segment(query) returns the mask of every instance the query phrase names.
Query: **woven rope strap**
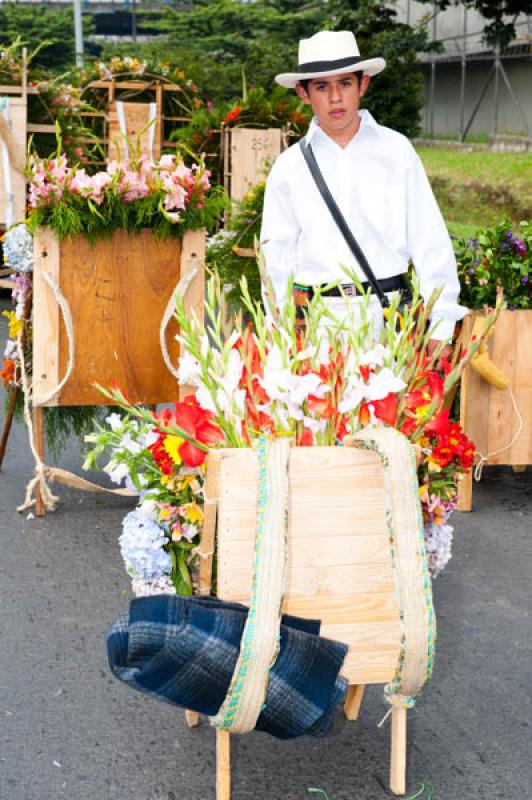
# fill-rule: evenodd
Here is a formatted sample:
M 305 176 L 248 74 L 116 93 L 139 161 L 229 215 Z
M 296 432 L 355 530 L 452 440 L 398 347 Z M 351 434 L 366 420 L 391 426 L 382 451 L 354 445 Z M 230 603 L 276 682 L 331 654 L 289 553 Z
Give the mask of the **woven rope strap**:
M 392 682 L 385 687 L 385 695 L 390 703 L 408 706 L 414 705 L 415 697 L 431 674 L 435 646 L 436 624 L 432 601 L 432 587 L 427 565 L 427 558 L 422 515 L 420 503 L 415 454 L 412 446 L 405 436 L 393 428 L 376 427 L 364 429 L 355 436 L 352 444 L 376 451 L 384 466 L 385 487 L 388 500 L 387 515 L 391 552 L 401 621 L 401 651 L 395 676 Z
M 245 733 L 254 729 L 266 696 L 269 671 L 278 656 L 282 600 L 286 584 L 287 558 L 288 475 L 290 443 L 286 438 L 269 442 L 262 438 L 257 445 L 260 470 L 253 578 L 249 612 L 242 636 L 239 655 L 227 695 L 218 712 L 210 721 L 215 727 L 228 730 L 232 733 Z

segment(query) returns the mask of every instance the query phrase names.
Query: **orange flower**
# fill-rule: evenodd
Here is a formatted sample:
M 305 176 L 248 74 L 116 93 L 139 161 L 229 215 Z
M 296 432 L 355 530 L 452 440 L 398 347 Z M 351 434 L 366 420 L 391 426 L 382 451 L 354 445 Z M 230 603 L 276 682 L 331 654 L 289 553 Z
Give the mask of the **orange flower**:
M 16 362 L 10 359 L 3 359 L 3 369 L 0 374 L 5 388 L 13 381 L 16 364 Z

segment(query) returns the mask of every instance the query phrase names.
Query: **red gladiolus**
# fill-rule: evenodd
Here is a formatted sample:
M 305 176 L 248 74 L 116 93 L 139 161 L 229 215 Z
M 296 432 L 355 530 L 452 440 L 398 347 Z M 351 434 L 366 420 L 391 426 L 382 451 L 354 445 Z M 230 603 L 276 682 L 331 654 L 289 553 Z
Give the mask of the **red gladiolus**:
M 313 435 L 310 429 L 305 428 L 299 437 L 297 444 L 303 447 L 309 446 L 313 446 Z
M 313 414 L 317 414 L 324 419 L 330 419 L 333 415 L 335 410 L 333 405 L 333 401 L 331 392 L 329 392 L 322 398 L 309 394 L 307 403 L 309 412 Z
M 174 404 L 174 410 L 165 409 L 156 417 L 166 426 L 173 424 L 177 425 L 193 439 L 200 443 L 210 447 L 224 440 L 223 432 L 211 421 L 215 418 L 212 413 L 203 409 L 199 404 L 196 398 L 193 396 L 180 403 Z M 186 466 L 195 467 L 201 465 L 205 460 L 207 453 L 193 444 L 186 440 L 179 449 L 179 454 Z
M 370 410 L 372 410 L 375 417 L 380 420 L 391 426 L 396 426 L 398 402 L 396 393 L 391 392 L 384 398 L 379 400 L 375 400 L 363 403 L 360 407 L 359 417 L 362 425 L 366 425 L 370 423 L 371 419 L 371 415 Z

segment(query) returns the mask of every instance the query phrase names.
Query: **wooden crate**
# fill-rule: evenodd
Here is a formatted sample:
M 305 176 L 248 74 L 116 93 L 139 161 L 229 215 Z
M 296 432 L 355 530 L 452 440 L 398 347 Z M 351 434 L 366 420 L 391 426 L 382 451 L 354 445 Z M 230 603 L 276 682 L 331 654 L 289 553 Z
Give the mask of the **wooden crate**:
M 157 240 L 149 229 L 136 236 L 119 230 L 110 238 L 91 246 L 82 235 L 60 243 L 49 229 L 41 229 L 35 237 L 33 332 L 33 405 L 100 405 L 109 403 L 92 385 L 95 381 L 108 388 L 115 380 L 132 402 L 152 404 L 176 400 L 178 392 L 176 381 L 164 364 L 159 341 L 159 330 L 164 311 L 181 276 L 199 259 L 202 267 L 185 295 L 188 306 L 201 316 L 203 308 L 204 279 L 203 275 L 204 231 L 186 232 L 182 243 L 175 239 Z M 69 347 L 65 328 L 54 293 L 44 279 L 43 272 L 48 273 L 58 285 L 68 304 L 72 316 L 75 348 L 74 368 L 71 376 L 58 397 L 45 402 L 46 395 L 59 384 L 67 368 Z M 172 363 L 177 364 L 179 347 L 175 339 L 177 324 L 172 320 L 167 329 L 166 340 Z
M 241 201 L 248 191 L 265 177 L 264 173 L 268 162 L 275 160 L 283 148 L 283 132 L 280 128 L 260 129 L 255 129 L 240 127 L 224 129 L 223 138 L 224 185 L 233 201 Z
M 284 610 L 294 615 L 322 620 L 322 636 L 345 642 L 350 648 L 342 671 L 351 684 L 383 683 L 393 679 L 400 650 L 399 612 L 393 575 L 387 523 L 383 471 L 378 454 L 353 448 L 317 447 L 313 448 L 294 448 L 291 453 L 289 476 L 289 571 Z M 251 584 L 259 468 L 256 455 L 252 450 L 225 450 L 220 464 L 217 542 L 217 591 L 222 600 L 249 603 Z
M 108 160 L 125 158 L 130 148 L 136 148 L 140 144 L 140 153 L 146 155 L 152 160 L 158 161 L 161 155 L 162 121 L 160 112 L 158 113 L 156 103 L 122 102 L 126 134 L 129 144 L 124 141 L 120 125 L 116 100 L 108 106 Z M 147 127 L 151 119 L 155 120 L 149 128 Z M 133 158 L 133 153 L 129 151 L 129 156 Z
M 510 384 L 523 421 L 522 432 L 511 448 L 505 449 L 517 432 L 519 423 L 509 392 L 495 388 L 489 384 L 471 367 L 466 368 L 462 377 L 460 392 L 460 422 L 466 434 L 475 444 L 478 452 L 485 455 L 493 453 L 486 463 L 494 465 L 510 465 L 518 469 L 532 462 L 532 311 L 526 310 L 513 311 L 503 310 L 495 325 L 494 332 L 487 342 L 491 360 L 510 378 Z M 470 511 L 472 507 L 472 475 L 461 482 L 459 510 Z M 464 321 L 464 341 L 469 342 L 474 322 L 474 315 L 470 314 Z
M 24 168 L 26 157 L 27 117 L 27 97 L 23 96 L 9 96 L 9 145 L 11 166 L 10 173 L 11 184 L 14 195 L 13 222 L 19 222 L 24 220 L 26 207 L 26 183 L 22 172 Z M 2 149 L 2 138 L 0 134 L 0 227 L 5 228 L 8 222 L 7 217 L 8 208 L 6 190 L 6 177 L 4 173 L 4 165 Z
M 355 438 L 342 447 L 291 448 L 288 469 L 288 574 L 283 611 L 302 617 L 321 620 L 321 634 L 349 645 L 342 671 L 349 684 L 344 710 L 348 719 L 357 719 L 366 684 L 391 683 L 416 693 L 427 676 L 434 631 L 430 586 L 422 544 L 415 459 L 410 446 L 399 433 L 385 430 L 370 434 L 382 454 L 359 448 Z M 200 595 L 210 592 L 215 524 L 217 561 L 217 594 L 222 600 L 250 603 L 258 500 L 259 466 L 257 452 L 250 449 L 225 449 L 209 453 L 205 490 L 210 502 L 206 505 L 200 552 Z M 406 793 L 406 709 L 401 702 L 392 707 L 390 762 L 390 789 L 395 794 Z M 230 732 L 217 729 L 216 800 L 230 800 Z M 188 725 L 198 725 L 199 715 L 187 711 Z

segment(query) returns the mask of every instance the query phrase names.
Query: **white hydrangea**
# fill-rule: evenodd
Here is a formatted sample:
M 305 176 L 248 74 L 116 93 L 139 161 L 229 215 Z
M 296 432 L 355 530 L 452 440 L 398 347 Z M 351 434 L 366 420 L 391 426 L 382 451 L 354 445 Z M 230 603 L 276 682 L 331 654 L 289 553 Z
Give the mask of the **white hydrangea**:
M 436 577 L 446 566 L 450 559 L 452 554 L 453 527 L 447 524 L 441 526 L 430 524 L 425 526 L 425 536 L 427 547 L 428 567 L 432 577 Z
M 121 554 L 125 564 L 127 572 L 134 578 L 145 580 L 159 579 L 171 572 L 172 564 L 171 556 L 162 548 L 167 542 L 167 538 L 162 528 L 154 521 L 141 514 L 137 509 L 126 515 L 123 521 L 123 532 L 119 539 Z
M 33 269 L 33 239 L 25 223 L 20 223 L 10 228 L 4 236 L 3 245 L 4 260 L 7 265 L 18 272 L 31 272 Z

